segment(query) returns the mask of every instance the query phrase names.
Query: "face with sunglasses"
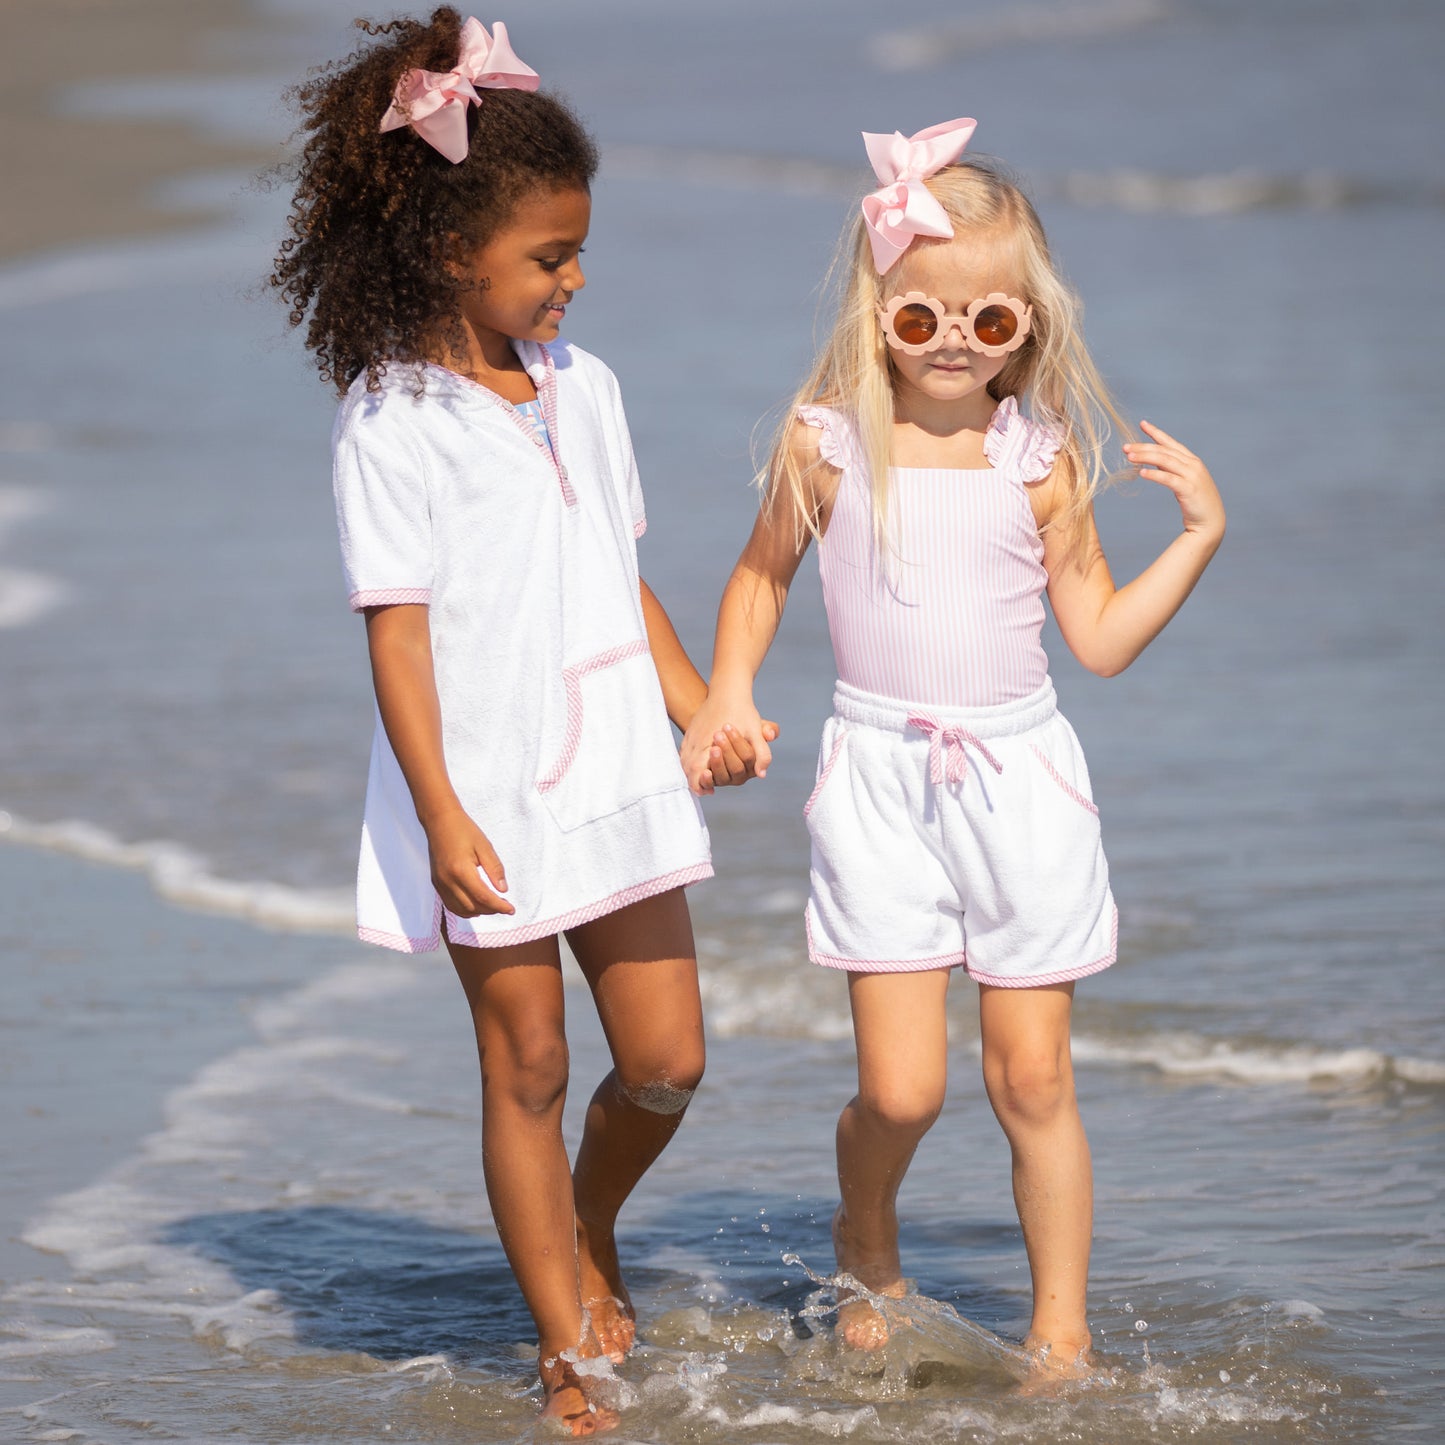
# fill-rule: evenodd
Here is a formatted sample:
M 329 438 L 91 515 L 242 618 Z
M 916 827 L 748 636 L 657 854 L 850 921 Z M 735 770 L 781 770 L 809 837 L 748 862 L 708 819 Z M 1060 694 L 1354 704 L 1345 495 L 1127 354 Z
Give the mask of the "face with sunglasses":
M 950 315 L 938 299 L 914 290 L 892 297 L 879 312 L 886 343 L 895 350 L 918 356 L 944 348 L 955 327 L 963 345 L 986 356 L 1004 356 L 1022 347 L 1030 330 L 1031 309 L 1018 299 L 997 291 L 970 301 L 963 312 Z
M 905 420 L 913 406 L 956 403 L 964 409 L 962 424 L 978 430 L 986 427 L 996 405 L 986 388 L 1027 340 L 1032 330 L 1032 309 L 1021 297 L 1021 278 L 997 251 L 974 236 L 961 236 L 945 244 L 916 245 L 899 270 L 896 293 L 886 297 L 876 313 L 894 377 L 898 419 Z

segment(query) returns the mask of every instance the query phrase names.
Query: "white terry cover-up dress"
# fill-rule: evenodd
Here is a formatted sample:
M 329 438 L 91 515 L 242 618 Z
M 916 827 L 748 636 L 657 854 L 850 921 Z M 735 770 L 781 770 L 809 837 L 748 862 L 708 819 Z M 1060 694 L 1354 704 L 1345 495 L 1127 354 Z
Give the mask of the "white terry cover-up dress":
M 647 640 L 639 594 L 636 540 L 645 528 L 643 498 L 616 379 L 599 359 L 561 340 L 551 346 L 513 343 L 537 387 L 556 453 L 497 395 L 441 367 L 424 367 L 425 393 L 416 398 L 413 367 L 396 364 L 372 394 L 359 376 L 340 405 L 333 433 L 334 484 L 343 559 L 353 609 L 400 603 L 427 604 L 447 770 L 463 807 L 492 842 L 505 870 L 515 914 L 460 918 L 444 910 L 432 883 L 425 835 L 378 714 L 372 748 L 358 871 L 358 934 L 363 940 L 412 953 L 438 948 L 443 920 L 453 942 L 495 947 L 550 935 L 654 894 L 711 876 L 709 841 L 699 803 L 687 787 Z

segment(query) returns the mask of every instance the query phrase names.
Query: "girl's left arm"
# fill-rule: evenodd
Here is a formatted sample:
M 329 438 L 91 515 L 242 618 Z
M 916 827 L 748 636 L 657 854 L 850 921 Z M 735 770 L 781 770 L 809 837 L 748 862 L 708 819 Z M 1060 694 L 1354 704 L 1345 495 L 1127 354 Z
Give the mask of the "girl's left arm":
M 1126 444 L 1125 455 L 1144 478 L 1172 490 L 1181 508 L 1183 531 L 1145 571 L 1121 589 L 1115 587 L 1090 510 L 1076 529 L 1049 527 L 1044 534 L 1049 601 L 1064 640 L 1081 664 L 1100 676 L 1115 676 L 1130 665 L 1176 614 L 1216 552 L 1225 533 L 1225 512 L 1218 489 L 1202 460 L 1157 426 L 1144 422 L 1140 425 L 1152 441 Z
M 709 690 L 706 683 L 689 658 L 664 608 L 645 581 L 640 581 L 640 597 L 649 646 L 661 686 L 668 716 L 684 734 Z M 710 763 L 716 784 L 742 783 L 755 775 L 755 753 L 745 734 L 729 728 L 726 743 L 712 745 Z M 772 732 L 776 736 L 776 725 L 765 724 Z
M 687 655 L 664 608 L 646 582 L 640 580 L 641 603 L 648 641 L 661 686 L 668 716 L 685 733 L 696 710 L 707 695 L 707 685 Z

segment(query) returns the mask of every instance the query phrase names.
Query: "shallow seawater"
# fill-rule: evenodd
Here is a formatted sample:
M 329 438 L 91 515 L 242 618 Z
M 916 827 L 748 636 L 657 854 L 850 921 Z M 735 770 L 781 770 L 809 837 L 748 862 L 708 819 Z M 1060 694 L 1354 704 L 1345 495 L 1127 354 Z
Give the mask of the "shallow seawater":
M 604 143 L 588 278 L 568 325 L 620 375 L 649 499 L 641 566 L 701 662 L 724 579 L 750 524 L 749 437 L 807 362 L 821 270 L 862 175 L 857 133 L 977 114 L 980 140 L 1030 177 L 1056 249 L 1086 298 L 1090 344 L 1129 414 L 1155 419 L 1205 454 L 1226 492 L 1232 530 L 1214 566 L 1163 638 L 1119 680 L 1085 677 L 1048 635 L 1060 697 L 1088 752 L 1121 914 L 1120 962 L 1078 987 L 1074 1058 L 1098 1176 L 1091 1309 L 1101 1376 L 1051 1394 L 1020 1391 L 1014 1378 L 1030 1300 L 1004 1145 L 980 1087 L 974 989 L 954 981 L 950 1104 L 921 1149 L 901 1197 L 908 1319 L 878 1357 L 839 1351 L 828 1314 L 833 1120 L 855 1086 L 844 981 L 803 958 L 807 797 L 833 672 L 812 563 L 805 564 L 757 695 L 784 729 L 770 779 L 708 805 L 718 879 L 690 891 L 710 1032 L 710 1069 L 682 1131 L 624 1214 L 623 1244 L 643 1341 L 617 1375 L 625 1441 L 1436 1440 L 1445 1421 L 1445 956 L 1445 775 L 1439 766 L 1442 472 L 1432 427 L 1439 393 L 1445 177 L 1438 148 L 1445 27 L 1430 6 L 1084 0 L 1005 8 L 924 0 L 903 20 L 859 0 L 700 12 L 639 0 L 607 9 L 543 0 L 512 40 L 577 101 Z M 530 1329 L 481 1197 L 477 1074 L 467 1017 L 445 959 L 389 956 L 345 937 L 371 711 L 359 625 L 346 613 L 326 472 L 331 405 L 260 286 L 285 199 L 221 175 L 187 183 L 235 207 L 213 232 L 61 253 L 0 270 L 7 347 L 0 414 L 0 784 L 4 1079 L 17 1090 L 0 1281 L 0 1436 L 28 1441 L 537 1439 Z M 228 84 L 219 123 L 279 134 L 274 94 L 308 62 L 345 48 L 352 0 L 273 0 L 254 75 Z M 1174 532 L 1169 500 L 1136 483 L 1102 499 L 1099 523 L 1116 575 L 1137 573 Z M 161 81 L 74 97 L 76 108 L 131 114 L 192 103 Z M 578 1101 L 606 1065 L 582 987 L 568 995 Z
M 628 1440 L 1034 1438 L 1043 1429 L 1081 1440 L 1362 1438 L 1423 1419 L 1440 1247 L 1435 1093 L 1338 1078 L 1267 1085 L 1181 1078 L 1156 1083 L 1134 1066 L 1086 1067 L 1082 1082 L 1099 1176 L 1092 1312 L 1101 1376 L 1043 1396 L 1018 1389 L 1028 1302 L 1022 1247 L 1007 1192 L 1007 1161 L 965 1041 L 957 1048 L 950 1108 L 922 1149 L 904 1192 L 904 1251 L 919 1294 L 887 1308 L 902 1320 L 879 1356 L 839 1350 L 831 1336 L 828 1224 L 836 1197 L 826 1139 L 852 1078 L 847 1041 L 743 1036 L 715 1039 L 710 1070 L 682 1132 L 630 1205 L 622 1240 L 643 1343 L 616 1375 Z M 0 1337 L 0 1386 L 10 1401 L 24 1385 L 29 1438 L 145 1438 L 530 1440 L 536 1430 L 529 1323 L 480 1200 L 477 1103 L 467 1017 L 449 970 L 436 959 L 371 960 L 357 945 L 325 942 L 332 964 L 312 979 L 250 1001 L 244 1038 L 168 1094 L 159 1127 L 95 1180 L 50 1202 L 24 1231 L 28 1244 L 64 1258 L 64 1275 L 10 1285 Z M 572 996 L 575 1100 L 605 1068 L 602 1044 L 582 990 Z M 1239 1160 L 1253 1160 L 1254 1187 L 1241 1191 Z

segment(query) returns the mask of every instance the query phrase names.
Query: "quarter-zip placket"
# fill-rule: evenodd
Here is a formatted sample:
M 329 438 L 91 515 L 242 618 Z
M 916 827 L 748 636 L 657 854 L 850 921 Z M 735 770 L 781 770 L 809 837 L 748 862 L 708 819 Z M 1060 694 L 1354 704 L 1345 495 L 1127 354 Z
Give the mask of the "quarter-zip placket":
M 576 508 L 577 499 L 559 455 L 560 443 L 557 418 L 555 367 L 546 345 L 536 343 L 543 359 L 540 378 L 534 374 L 534 368 L 528 367 L 528 373 L 536 387 L 548 433 L 551 439 L 551 446 L 514 406 L 501 397 L 496 398 L 516 424 L 549 459 L 557 476 L 564 502 L 570 508 Z

